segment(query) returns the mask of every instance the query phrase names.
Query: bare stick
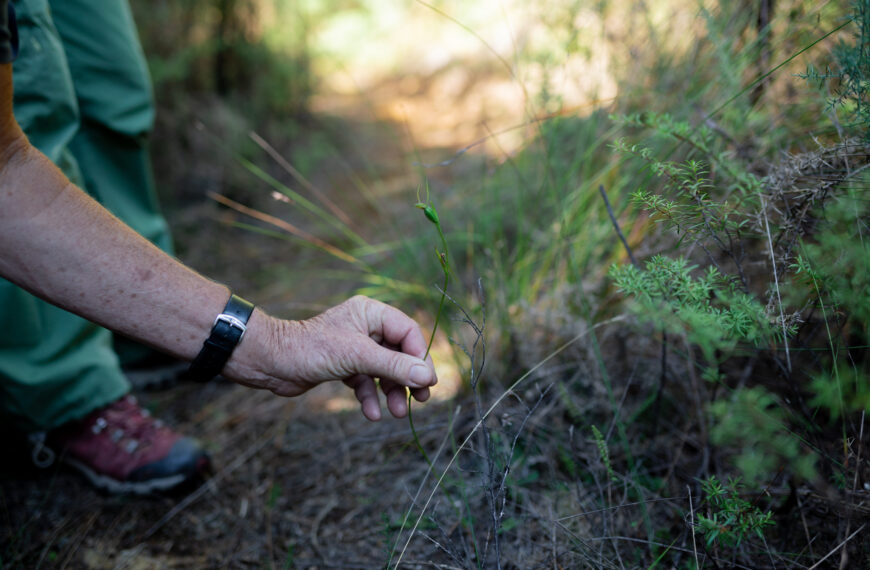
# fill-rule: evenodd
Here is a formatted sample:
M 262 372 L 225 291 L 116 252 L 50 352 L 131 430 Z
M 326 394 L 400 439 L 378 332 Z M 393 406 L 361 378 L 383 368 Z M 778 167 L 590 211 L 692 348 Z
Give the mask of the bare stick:
M 696 540 L 695 531 L 694 517 L 693 513 L 692 496 L 691 489 L 689 485 L 687 485 L 688 496 L 690 509 L 690 522 L 692 535 L 693 547 L 694 554 L 696 565 L 696 569 L 700 569 Z
M 792 368 L 789 351 L 787 329 L 783 309 L 778 278 L 775 255 L 769 226 L 765 202 L 763 198 L 761 206 L 765 224 L 765 230 L 767 235 L 773 273 L 775 281 L 776 293 L 779 307 L 783 336 L 788 373 L 792 373 Z
M 818 567 L 827 559 L 837 552 L 837 551 L 845 546 L 852 538 L 858 534 L 866 527 L 866 522 L 837 546 L 830 552 L 818 561 L 812 566 L 807 570 L 813 570 Z
M 863 439 L 865 412 L 862 411 L 858 442 L 858 449 L 856 465 L 853 481 L 853 487 L 852 492 L 855 493 L 857 489 L 858 478 L 861 462 L 861 455 Z M 848 555 L 846 550 L 844 549 L 842 553 L 839 568 L 843 570 L 846 566 L 848 562 Z M 850 529 L 854 512 L 850 508 L 847 522 L 846 533 L 848 533 Z
M 168 522 L 178 514 L 200 498 L 208 491 L 217 489 L 217 482 L 224 478 L 246 462 L 269 443 L 273 441 L 277 431 L 273 434 L 264 438 L 257 444 L 251 447 L 244 453 L 239 456 L 234 462 L 218 473 L 195 491 L 187 496 L 169 511 L 156 523 L 142 535 L 141 540 L 145 540 L 153 535 Z
M 600 327 L 625 320 L 625 316 L 620 316 L 598 323 L 569 340 L 549 354 L 517 379 L 494 401 L 472 428 L 470 432 L 460 444 L 439 477 L 435 487 L 430 493 L 412 527 L 398 558 L 393 565 L 394 570 L 398 569 L 411 541 L 417 530 L 437 490 L 441 485 L 448 472 L 457 459 L 459 454 L 468 444 L 483 422 L 488 418 L 498 405 L 522 383 L 548 362 L 594 330 Z
M 254 131 L 250 131 L 249 137 L 299 183 L 310 192 L 316 196 L 336 217 L 349 227 L 353 227 L 352 221 L 348 215 L 326 195 L 306 178 L 294 167 L 267 141 Z
M 356 264 L 360 263 L 360 260 L 317 237 L 281 219 L 243 205 L 227 197 L 217 193 L 209 191 L 206 195 L 210 198 L 241 213 L 272 225 L 291 234 L 332 255 L 350 263 Z
M 616 510 L 627 507 L 669 501 L 680 501 L 685 499 L 687 497 L 681 496 L 676 497 L 670 497 L 623 503 L 609 507 L 586 511 L 577 514 L 564 516 L 554 520 L 556 522 L 560 522 L 581 517 L 584 517 L 613 510 Z
M 611 221 L 619 238 L 623 245 L 633 265 L 639 269 L 640 265 L 634 256 L 632 251 L 623 234 L 616 218 L 610 203 L 603 185 L 599 185 L 599 191 L 605 203 L 605 205 Z

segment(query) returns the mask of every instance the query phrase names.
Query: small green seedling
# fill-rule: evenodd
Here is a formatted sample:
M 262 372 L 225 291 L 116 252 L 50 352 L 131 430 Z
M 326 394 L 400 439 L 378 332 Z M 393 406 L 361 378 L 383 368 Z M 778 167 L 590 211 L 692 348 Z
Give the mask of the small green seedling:
M 707 546 L 719 541 L 726 546 L 738 547 L 746 537 L 754 535 L 763 540 L 765 527 L 775 525 L 770 511 L 765 512 L 740 496 L 742 486 L 739 479 L 729 479 L 727 484 L 721 483 L 714 475 L 701 482 L 708 506 L 708 513 L 698 515 L 698 530 L 705 535 Z

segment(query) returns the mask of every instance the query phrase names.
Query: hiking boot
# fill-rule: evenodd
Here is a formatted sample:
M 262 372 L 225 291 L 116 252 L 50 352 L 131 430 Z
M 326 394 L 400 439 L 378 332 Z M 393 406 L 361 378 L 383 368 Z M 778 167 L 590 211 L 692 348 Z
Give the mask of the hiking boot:
M 113 493 L 128 493 L 143 494 L 170 489 L 204 474 L 209 469 L 209 457 L 195 440 L 181 436 L 150 416 L 149 412 L 140 407 L 133 396 L 127 396 L 93 412 L 81 420 L 68 423 L 48 435 L 48 444 L 57 450 L 61 459 L 84 474 L 95 486 Z

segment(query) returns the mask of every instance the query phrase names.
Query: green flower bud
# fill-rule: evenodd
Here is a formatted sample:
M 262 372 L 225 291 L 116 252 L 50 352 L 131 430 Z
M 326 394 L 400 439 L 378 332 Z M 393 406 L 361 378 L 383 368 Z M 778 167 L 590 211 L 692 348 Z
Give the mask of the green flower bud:
M 437 225 L 440 223 L 437 213 L 434 207 L 430 205 L 419 202 L 414 206 L 423 210 L 425 216 L 433 223 Z

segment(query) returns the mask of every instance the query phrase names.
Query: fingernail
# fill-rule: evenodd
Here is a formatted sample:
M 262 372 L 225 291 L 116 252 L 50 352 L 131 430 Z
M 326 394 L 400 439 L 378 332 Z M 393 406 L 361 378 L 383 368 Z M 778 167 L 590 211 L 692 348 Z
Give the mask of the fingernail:
M 409 381 L 420 387 L 428 385 L 431 380 L 431 372 L 425 365 L 414 365 L 411 369 L 409 376 Z

